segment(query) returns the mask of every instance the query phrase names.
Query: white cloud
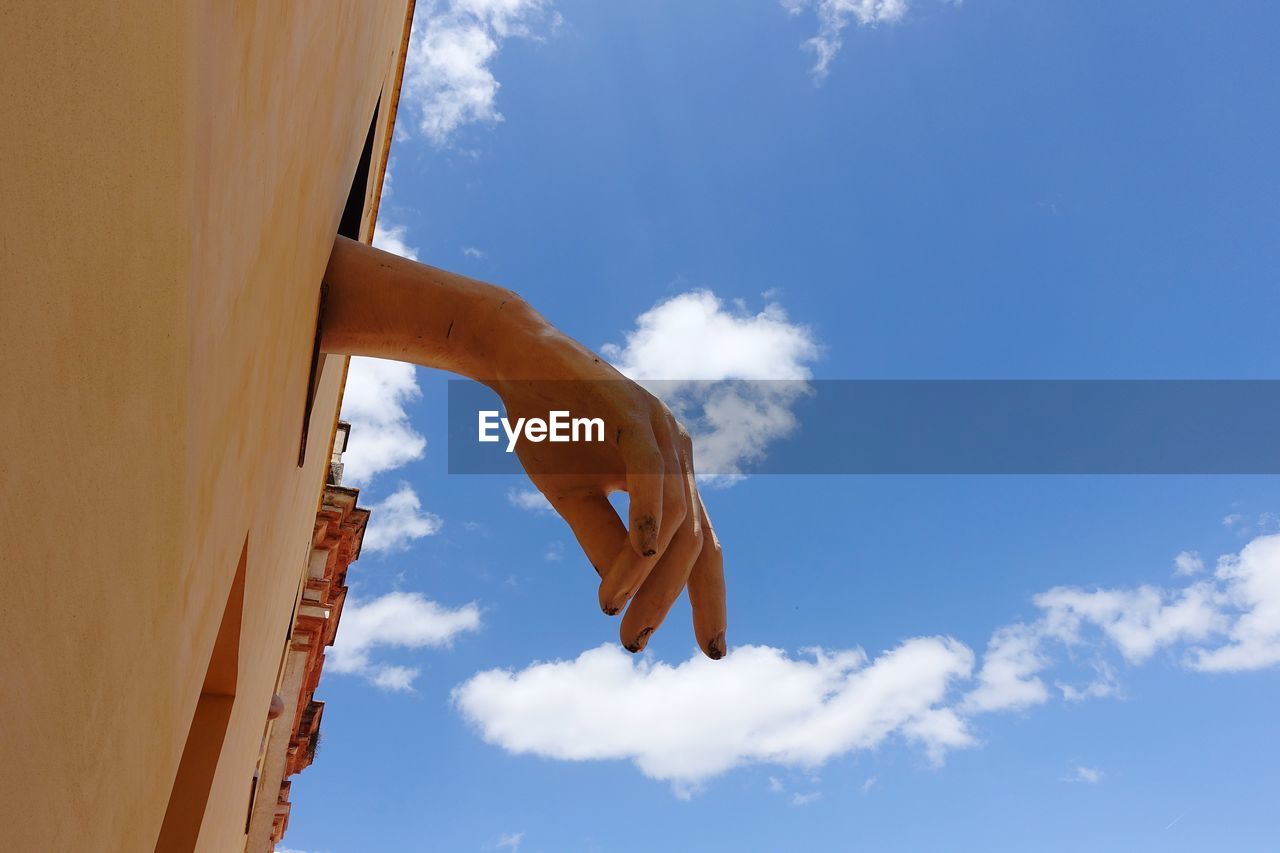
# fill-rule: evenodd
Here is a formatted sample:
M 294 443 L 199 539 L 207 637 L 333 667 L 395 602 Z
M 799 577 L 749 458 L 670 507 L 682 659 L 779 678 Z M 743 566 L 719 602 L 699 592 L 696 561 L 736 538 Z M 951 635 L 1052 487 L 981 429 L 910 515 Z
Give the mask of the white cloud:
M 1002 627 L 991 638 L 977 677 L 977 686 L 965 697 L 963 705 L 965 710 L 972 713 L 1019 709 L 1043 703 L 1049 698 L 1048 690 L 1037 674 L 1047 667 L 1049 662 L 1041 651 L 1041 637 L 1036 627 L 1020 623 Z
M 550 562 L 558 562 L 564 559 L 565 549 L 563 543 L 557 541 L 549 544 L 544 553 L 544 559 Z
M 397 491 L 372 507 L 368 526 L 363 541 L 363 547 L 375 552 L 397 551 L 406 549 L 410 542 L 434 534 L 439 531 L 443 523 L 439 516 L 422 511 L 419 497 L 409 485 L 403 483 Z
M 342 404 L 342 417 L 351 423 L 352 428 L 347 451 L 344 455 L 344 482 L 356 485 L 365 485 L 377 474 L 397 468 L 423 456 L 427 440 L 413 429 L 404 406 L 421 396 L 414 366 L 406 363 L 359 357 L 351 357 Z
M 520 845 L 525 834 L 523 831 L 515 833 L 505 834 L 501 836 L 495 845 L 495 849 L 509 849 L 514 853 L 518 853 Z
M 408 244 L 407 226 L 390 224 L 381 219 L 376 225 L 372 243 L 375 247 L 408 259 L 418 260 L 417 249 Z
M 861 787 L 861 790 L 863 794 L 870 792 L 873 787 L 877 784 L 877 776 L 872 776 L 867 778 Z
M 489 66 L 505 39 L 515 37 L 534 38 L 536 30 L 549 20 L 553 26 L 559 18 L 548 14 L 548 4 L 541 0 L 424 0 L 417 7 L 403 86 L 404 98 L 416 114 L 420 131 L 435 145 L 445 145 L 460 127 L 472 123 L 494 123 L 503 120 L 495 102 L 500 86 Z
M 1218 562 L 1215 578 L 1224 588 L 1223 597 L 1228 605 L 1242 611 L 1227 630 L 1228 644 L 1215 649 L 1196 649 L 1191 662 L 1193 668 L 1205 671 L 1236 671 L 1266 668 L 1280 663 L 1280 533 L 1256 537 L 1236 555 L 1223 556 Z
M 523 510 L 534 512 L 554 513 L 554 509 L 544 495 L 536 489 L 531 488 L 525 489 L 512 488 L 507 491 L 507 499 L 511 505 Z
M 793 806 L 805 806 L 822 798 L 822 792 L 811 792 L 806 794 L 795 793 L 790 801 Z
M 1082 630 L 1088 626 L 1100 629 L 1130 664 L 1142 663 L 1160 649 L 1179 642 L 1203 640 L 1224 628 L 1228 618 L 1216 607 L 1214 587 L 1206 583 L 1197 583 L 1176 592 L 1145 585 L 1134 589 L 1101 589 L 1089 591 L 1078 588 L 1058 587 L 1036 596 L 1035 602 L 1044 612 L 1040 629 L 1046 635 L 1068 644 L 1080 643 Z
M 374 685 L 385 690 L 398 691 L 411 691 L 413 682 L 420 671 L 416 668 L 407 666 L 383 664 L 369 667 L 367 676 Z
M 1179 645 L 1189 646 L 1185 661 L 1189 669 L 1207 671 L 1255 670 L 1280 664 L 1280 534 L 1255 537 L 1240 553 L 1220 557 L 1213 581 L 1196 581 L 1176 590 L 1147 585 L 1126 589 L 1055 588 L 1034 597 L 1042 617 L 1030 624 L 1015 624 L 998 629 L 993 636 L 977 680 L 979 685 L 967 695 L 962 707 L 969 713 L 1020 709 L 1047 702 L 1050 695 L 1038 675 L 1055 663 L 1048 653 L 1054 643 L 1073 647 L 1089 642 L 1089 632 L 1099 632 L 1128 664 L 1141 664 L 1161 650 Z M 1065 700 L 1072 701 L 1121 695 L 1122 689 L 1113 666 L 1097 658 L 1092 663 L 1097 677 L 1081 686 L 1056 682 Z M 1224 637 L 1227 643 L 1206 649 L 1202 644 L 1216 637 Z
M 480 608 L 473 603 L 451 608 L 430 600 L 419 593 L 392 592 L 366 602 L 349 595 L 343 607 L 336 640 L 327 667 L 328 671 L 362 675 L 377 686 L 393 690 L 410 690 L 419 670 L 415 668 L 377 663 L 370 657 L 373 650 L 380 647 L 395 647 L 411 649 L 448 647 L 459 634 L 480 629 Z
M 1128 589 L 1055 588 L 1034 597 L 1043 615 L 1033 623 L 1009 626 L 996 630 L 979 674 L 979 686 L 966 697 L 965 708 L 972 712 L 1016 709 L 1042 703 L 1050 698 L 1037 674 L 1054 664 L 1047 651 L 1055 643 L 1072 647 L 1089 643 L 1089 632 L 1097 632 L 1130 664 L 1141 664 L 1161 650 L 1181 645 L 1188 648 L 1183 661 L 1189 669 L 1203 671 L 1238 671 L 1263 669 L 1280 664 L 1280 534 L 1258 536 L 1237 553 L 1219 558 L 1213 581 L 1197 581 L 1175 590 L 1146 585 Z M 1056 683 L 1067 701 L 1119 695 L 1122 691 L 1114 668 L 1104 660 L 1093 660 L 1096 678 L 1082 686 Z M 1217 637 L 1226 639 L 1217 645 L 1204 645 Z
M 821 352 L 811 329 L 792 322 L 779 304 L 769 303 L 759 313 L 751 313 L 740 302 L 730 306 L 709 290 L 696 290 L 667 299 L 639 316 L 623 345 L 605 344 L 601 351 L 623 374 L 642 383 L 665 401 L 694 437 L 696 466 L 703 475 L 734 476 L 747 464 L 762 459 L 768 444 L 791 433 L 798 424 L 791 407 L 809 391 L 810 365 Z M 727 380 L 782 380 L 736 382 Z
M 1222 525 L 1243 538 L 1261 533 L 1274 532 L 1280 531 L 1280 515 L 1270 512 L 1263 512 L 1255 517 L 1241 513 L 1232 513 L 1222 517 Z
M 1123 696 L 1123 691 L 1113 666 L 1104 660 L 1094 660 L 1093 665 L 1096 675 L 1094 679 L 1080 686 L 1059 681 L 1054 684 L 1060 691 L 1064 699 L 1069 702 L 1080 702 L 1089 699 Z
M 1129 589 L 1085 589 L 1059 586 L 1033 598 L 1042 615 L 1030 624 L 1018 623 L 997 629 L 990 642 L 975 688 L 964 699 L 962 709 L 968 713 L 1020 710 L 1047 702 L 1051 696 L 1039 675 L 1056 663 L 1049 650 L 1058 645 L 1074 647 L 1091 644 L 1091 631 L 1099 634 L 1128 664 L 1142 664 L 1158 651 L 1180 644 L 1198 644 L 1213 637 L 1248 630 L 1231 627 L 1245 625 L 1258 597 L 1242 596 L 1246 613 L 1239 616 L 1223 605 L 1230 599 L 1230 585 L 1197 582 L 1175 591 L 1147 585 Z M 1055 684 L 1064 699 L 1073 702 L 1120 695 L 1122 691 L 1114 666 L 1099 657 L 1090 661 L 1096 677 L 1082 685 L 1059 681 Z M 1269 665 L 1269 653 L 1280 659 L 1280 637 L 1268 638 L 1255 633 L 1244 657 L 1252 669 Z M 1230 654 L 1225 646 L 1211 654 L 1193 647 L 1191 668 L 1213 669 Z M 1268 561 L 1249 562 L 1248 578 L 1256 578 L 1263 565 L 1280 575 L 1280 554 Z M 1280 613 L 1262 617 L 1263 625 L 1273 618 L 1280 632 Z M 1220 570 L 1219 579 L 1225 581 L 1232 570 Z
M 1188 576 L 1200 573 L 1204 570 L 1204 563 L 1197 551 L 1183 551 L 1175 556 L 1174 561 L 1176 574 L 1182 576 Z
M 465 247 L 461 250 L 463 255 L 480 261 L 486 257 L 486 253 L 479 249 L 474 247 Z
M 949 638 L 915 638 L 869 662 L 862 650 L 829 653 L 814 651 L 811 658 L 792 658 L 778 648 L 741 646 L 717 663 L 697 655 L 675 666 L 630 656 L 612 644 L 589 650 L 574 660 L 537 663 L 518 671 L 489 670 L 476 675 L 454 690 L 454 703 L 486 740 L 511 751 L 568 760 L 630 759 L 646 776 L 671 782 L 682 796 L 690 794 L 700 783 L 737 765 L 760 762 L 809 768 L 850 752 L 871 749 L 893 735 L 920 743 L 935 753 L 973 743 L 962 721 L 942 705 L 953 682 L 968 677 L 974 661 L 971 651 Z
M 1059 781 L 1074 783 L 1098 784 L 1105 774 L 1102 770 L 1078 765 L 1073 768 L 1071 772 Z
M 393 197 L 393 174 L 395 167 L 395 160 L 393 156 L 388 163 L 383 176 L 380 215 L 376 222 L 372 245 L 378 248 L 412 260 L 418 260 L 418 249 L 411 245 L 407 225 L 393 223 L 387 214 L 388 202 Z
M 843 45 L 843 32 L 849 25 L 872 26 L 884 23 L 893 23 L 902 19 L 908 11 L 908 0 L 782 0 L 783 7 L 795 16 L 810 8 L 814 9 L 819 25 L 818 34 L 806 41 L 804 47 L 815 54 L 814 77 L 820 80 L 827 75 L 831 63 Z
M 1182 647 L 1185 667 L 1201 671 L 1255 670 L 1280 665 L 1280 533 L 1256 537 L 1237 554 L 1220 557 L 1213 579 L 1170 590 L 1148 585 L 1117 589 L 1056 587 L 1034 598 L 1040 616 L 1000 627 L 993 633 L 980 668 L 973 673 L 974 654 L 952 638 L 914 638 L 870 661 L 860 649 L 795 658 L 778 649 L 747 645 L 717 663 L 696 656 L 677 666 L 629 656 L 611 645 L 587 651 L 574 660 L 536 663 L 518 671 L 482 671 L 454 690 L 454 703 L 486 740 L 511 752 L 567 760 L 629 759 L 647 776 L 672 783 L 678 794 L 688 795 L 707 780 L 740 765 L 756 763 L 811 769 L 847 753 L 874 748 L 893 735 L 915 743 L 937 762 L 950 750 L 974 745 L 973 720 L 981 714 L 1031 708 L 1052 698 L 1041 675 L 1084 654 L 1094 673 L 1085 683 L 1054 682 L 1066 702 L 1121 695 L 1119 677 L 1106 655 L 1139 666 L 1161 650 Z M 1097 782 L 1102 771 L 1076 767 L 1072 781 Z M 781 794 L 782 782 L 770 776 L 770 789 Z
M 709 290 L 695 290 L 664 300 L 638 317 L 634 329 L 627 334 L 624 345 L 605 344 L 602 351 L 622 372 L 634 380 L 802 380 L 810 378 L 809 363 L 819 355 L 817 345 L 809 328 L 791 323 L 781 305 L 770 303 L 754 315 L 737 302 L 731 307 Z

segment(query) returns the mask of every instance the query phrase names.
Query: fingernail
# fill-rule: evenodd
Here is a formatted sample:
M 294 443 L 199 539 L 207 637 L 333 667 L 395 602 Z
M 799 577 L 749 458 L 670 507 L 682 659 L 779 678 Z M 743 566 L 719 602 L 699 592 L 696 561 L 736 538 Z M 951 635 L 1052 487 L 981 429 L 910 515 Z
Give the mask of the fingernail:
M 718 635 L 709 642 L 707 650 L 710 658 L 716 660 L 723 658 L 726 652 L 725 639 L 725 632 L 721 631 Z
M 631 653 L 637 653 L 643 649 L 647 643 L 648 638 L 654 631 L 653 627 L 647 627 L 639 634 L 633 642 L 625 647 Z
M 619 613 L 626 605 L 632 594 L 628 592 L 617 595 L 611 600 L 602 603 L 602 610 L 606 615 L 613 616 Z

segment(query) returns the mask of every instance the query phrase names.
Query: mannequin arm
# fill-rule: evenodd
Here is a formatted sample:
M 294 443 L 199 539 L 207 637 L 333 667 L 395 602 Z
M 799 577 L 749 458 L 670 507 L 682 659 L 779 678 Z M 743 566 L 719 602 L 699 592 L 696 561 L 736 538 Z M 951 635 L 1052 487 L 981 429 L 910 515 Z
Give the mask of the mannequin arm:
M 688 587 L 699 646 L 714 660 L 726 654 L 723 556 L 697 488 L 690 437 L 662 403 L 582 345 L 557 330 L 514 292 L 409 260 L 339 236 L 324 277 L 329 289 L 321 324 L 321 348 L 323 352 L 400 360 L 456 373 L 493 387 L 511 413 L 547 413 L 549 408 L 601 416 L 608 426 L 604 444 L 540 444 L 517 450 L 529 476 L 569 526 L 600 577 L 600 609 L 612 616 L 626 609 L 620 628 L 621 643 L 633 653 L 643 649 L 681 592 Z M 615 490 L 629 493 L 628 525 L 624 525 L 607 498 Z

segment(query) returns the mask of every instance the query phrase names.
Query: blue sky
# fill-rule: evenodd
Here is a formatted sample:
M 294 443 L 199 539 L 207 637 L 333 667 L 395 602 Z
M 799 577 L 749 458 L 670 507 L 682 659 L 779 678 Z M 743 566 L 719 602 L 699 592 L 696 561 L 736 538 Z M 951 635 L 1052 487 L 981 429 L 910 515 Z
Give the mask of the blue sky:
M 728 556 L 730 658 L 698 662 L 683 600 L 639 659 L 616 648 L 616 622 L 598 613 L 595 577 L 566 528 L 514 478 L 446 474 L 444 375 L 392 364 L 354 365 L 346 412 L 355 421 L 349 465 L 376 525 L 350 577 L 353 595 L 318 695 L 327 703 L 318 760 L 294 781 L 289 850 L 321 851 L 1272 850 L 1279 830 L 1280 748 L 1274 735 L 1280 679 L 1280 491 L 1275 477 L 755 477 L 705 494 Z M 698 372 L 710 351 L 750 375 L 762 365 L 810 378 L 1279 378 L 1280 59 L 1273 47 L 1280 11 L 1265 3 L 820 0 L 794 3 L 454 1 L 420 5 L 379 243 L 428 262 L 514 288 L 568 332 L 638 374 L 659 372 L 668 357 Z

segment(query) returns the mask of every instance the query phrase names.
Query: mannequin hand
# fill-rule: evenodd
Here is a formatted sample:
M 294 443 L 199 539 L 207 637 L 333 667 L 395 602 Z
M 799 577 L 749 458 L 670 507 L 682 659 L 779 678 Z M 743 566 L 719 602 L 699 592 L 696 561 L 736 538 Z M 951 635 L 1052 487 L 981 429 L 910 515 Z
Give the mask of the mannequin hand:
M 664 404 L 581 345 L 555 329 L 515 293 L 338 236 L 325 273 L 328 295 L 321 320 L 321 351 L 399 360 L 455 372 L 488 385 L 504 400 L 509 418 L 544 417 L 556 410 L 605 420 L 603 442 L 517 442 L 517 453 L 535 485 L 568 524 L 600 577 L 600 608 L 612 616 L 624 610 L 620 641 L 633 653 L 640 650 L 663 621 L 683 587 L 689 589 L 696 638 L 703 651 L 714 660 L 725 655 L 725 596 L 722 553 L 695 484 L 691 439 Z M 607 498 L 614 491 L 627 491 L 631 500 L 626 527 Z
M 516 441 L 516 452 L 532 481 L 573 531 L 581 547 L 601 577 L 598 602 L 605 614 L 614 615 L 625 609 L 620 628 L 621 643 L 633 653 L 643 649 L 686 585 L 689 591 L 697 644 L 714 660 L 726 654 L 723 554 L 703 504 L 695 480 L 692 442 L 688 434 L 661 401 L 558 332 L 543 344 L 555 347 L 556 375 L 578 377 L 571 381 L 514 380 L 490 382 L 505 402 L 508 419 L 546 417 L 552 409 L 604 420 L 604 441 L 563 443 Z M 624 526 L 607 495 L 620 490 L 629 494 L 628 524 Z

